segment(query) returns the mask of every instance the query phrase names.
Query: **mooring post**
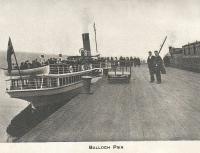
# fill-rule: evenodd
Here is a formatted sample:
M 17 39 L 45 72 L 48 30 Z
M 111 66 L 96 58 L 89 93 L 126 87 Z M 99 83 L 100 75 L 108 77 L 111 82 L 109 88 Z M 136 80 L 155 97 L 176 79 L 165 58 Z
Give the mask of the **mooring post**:
M 90 76 L 82 76 L 83 84 L 82 93 L 85 94 L 91 94 L 90 88 L 91 86 L 91 81 L 92 77 Z
M 108 68 L 103 68 L 103 72 L 104 76 L 108 76 Z

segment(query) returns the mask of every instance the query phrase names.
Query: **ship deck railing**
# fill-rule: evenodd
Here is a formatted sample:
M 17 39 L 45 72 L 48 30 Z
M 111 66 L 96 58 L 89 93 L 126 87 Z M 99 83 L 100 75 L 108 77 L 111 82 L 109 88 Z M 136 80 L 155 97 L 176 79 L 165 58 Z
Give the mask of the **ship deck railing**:
M 66 78 L 67 79 L 60 78 L 58 81 L 55 77 L 54 81 L 53 78 L 49 79 L 50 78 L 46 78 L 46 80 L 40 80 L 36 79 L 33 81 L 27 81 L 23 80 L 23 84 L 21 80 L 19 81 L 14 82 L 16 83 L 11 83 L 11 85 L 7 85 L 11 88 L 10 89 L 6 88 L 11 91 L 14 90 L 19 90 L 36 89 L 44 89 L 51 88 L 60 87 L 81 81 L 81 77 L 80 76 L 75 78 L 74 77 Z
M 50 64 L 50 72 L 48 73 L 53 74 L 61 74 L 72 73 L 82 71 L 88 70 L 94 68 L 100 68 L 109 67 L 109 64 L 104 62 L 98 62 L 100 63 L 90 64 L 83 64 L 85 65 L 77 64 L 72 65 L 68 64 Z
M 115 72 L 119 70 L 124 74 L 128 69 L 127 70 L 128 65 L 126 65 L 126 68 L 123 68 L 121 64 L 119 68 L 116 63 L 117 62 L 99 62 L 97 63 L 80 65 L 58 64 L 50 64 L 50 73 L 47 75 L 28 76 L 24 76 L 20 77 L 21 76 L 13 77 L 11 75 L 10 79 L 6 80 L 6 90 L 9 91 L 19 90 L 36 89 L 51 88 L 63 86 L 69 84 L 80 81 L 81 80 L 81 76 L 86 75 L 96 75 L 91 73 L 99 73 L 95 71 L 100 69 L 107 68 L 111 71 L 115 70 Z M 90 71 L 90 70 L 94 70 L 94 71 Z
M 33 77 L 28 76 L 20 78 L 12 79 L 14 78 L 6 80 L 6 90 L 9 91 L 21 90 L 34 89 L 44 89 L 51 88 L 60 87 L 72 84 L 73 83 L 80 82 L 83 75 L 86 75 L 95 76 L 99 74 L 99 69 L 96 68 L 90 69 L 83 71 L 77 72 L 65 74 L 55 75 L 54 74 L 37 76 L 31 76 Z

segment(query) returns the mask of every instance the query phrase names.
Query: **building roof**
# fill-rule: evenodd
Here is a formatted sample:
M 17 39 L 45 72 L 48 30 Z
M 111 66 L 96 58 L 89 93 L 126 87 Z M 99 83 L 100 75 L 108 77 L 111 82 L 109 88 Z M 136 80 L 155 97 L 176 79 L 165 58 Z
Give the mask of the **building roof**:
M 193 45 L 200 44 L 200 41 L 194 41 L 196 42 L 189 43 L 185 45 L 181 46 L 183 47 L 187 47 Z

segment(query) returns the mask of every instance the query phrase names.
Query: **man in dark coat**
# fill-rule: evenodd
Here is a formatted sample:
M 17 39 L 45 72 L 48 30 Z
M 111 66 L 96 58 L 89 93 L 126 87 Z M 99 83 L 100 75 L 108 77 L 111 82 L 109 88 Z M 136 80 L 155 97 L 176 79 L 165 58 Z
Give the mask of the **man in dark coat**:
M 160 84 L 161 82 L 161 70 L 163 65 L 163 61 L 161 57 L 159 55 L 158 51 L 154 51 L 155 56 L 154 63 L 154 68 L 156 75 L 157 83 Z
M 151 83 L 154 82 L 155 78 L 154 80 L 154 64 L 155 56 L 153 56 L 151 51 L 149 51 L 149 55 L 147 61 L 150 75 L 150 81 Z

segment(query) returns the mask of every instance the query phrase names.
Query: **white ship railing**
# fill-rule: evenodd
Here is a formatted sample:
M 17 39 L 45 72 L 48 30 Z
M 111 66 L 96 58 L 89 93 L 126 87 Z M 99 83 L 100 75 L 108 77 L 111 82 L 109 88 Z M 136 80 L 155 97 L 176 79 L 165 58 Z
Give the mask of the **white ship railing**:
M 7 91 L 18 90 L 35 89 L 50 88 L 58 87 L 77 82 L 81 80 L 81 76 L 86 75 L 93 75 L 92 72 L 98 70 L 105 68 L 107 68 L 111 70 L 117 70 L 116 67 L 121 64 L 120 63 L 115 61 L 111 62 L 99 62 L 92 64 L 79 65 L 59 64 L 51 64 L 50 67 L 50 71 L 48 75 L 34 76 L 35 77 L 27 76 L 23 76 L 22 79 L 20 77 L 16 78 L 12 78 L 6 81 L 6 89 Z M 119 70 L 122 70 L 121 66 Z M 124 73 L 124 68 L 123 71 Z
M 24 81 L 18 80 L 12 80 L 9 84 L 7 81 L 7 87 L 11 87 L 7 90 L 17 90 L 34 89 L 51 88 L 58 87 L 66 85 L 80 81 L 81 81 L 81 76 L 70 76 L 72 77 L 61 78 L 57 79 L 59 78 L 50 78 L 52 77 L 46 78 L 39 78 L 38 80 L 38 78 L 31 81 L 32 80 L 22 80 Z
M 90 75 L 92 76 L 97 74 L 99 70 L 100 69 L 90 69 L 88 70 L 83 71 L 79 72 L 75 72 L 66 74 L 62 74 L 58 75 L 50 74 L 46 76 L 45 75 L 41 76 L 29 77 L 23 77 L 21 80 L 20 78 L 16 79 L 12 79 L 6 80 L 6 90 L 9 91 L 21 90 L 34 89 L 52 88 L 59 87 L 67 85 L 81 81 L 81 77 L 84 75 Z
M 100 63 L 90 64 L 81 65 L 79 64 L 74 65 L 66 64 L 50 64 L 50 72 L 48 73 L 53 74 L 63 74 L 76 72 L 88 70 L 94 68 L 107 68 L 111 67 L 111 64 L 110 63 L 102 62 L 98 62 Z

